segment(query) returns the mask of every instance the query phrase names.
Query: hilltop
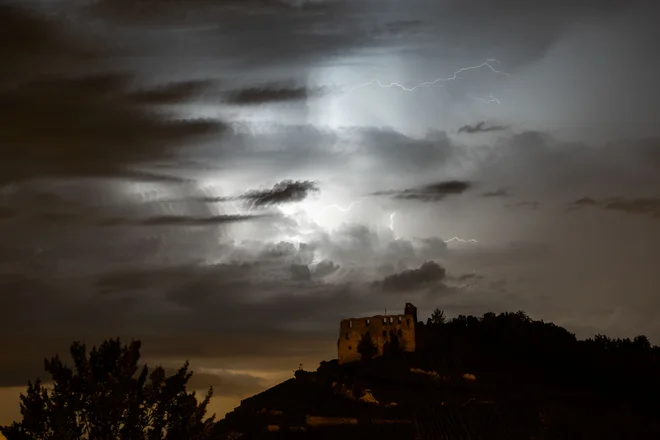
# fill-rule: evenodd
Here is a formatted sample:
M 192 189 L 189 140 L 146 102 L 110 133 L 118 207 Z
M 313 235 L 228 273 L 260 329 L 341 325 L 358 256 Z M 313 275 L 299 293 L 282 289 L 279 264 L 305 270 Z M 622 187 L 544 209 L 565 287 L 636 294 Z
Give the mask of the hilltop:
M 531 320 L 524 312 L 462 316 L 447 321 L 439 310 L 426 323 L 416 322 L 415 352 L 390 352 L 374 358 L 339 364 L 336 360 L 322 363 L 316 371 L 296 371 L 293 378 L 242 402 L 220 422 L 221 431 L 229 438 L 315 438 L 478 439 L 660 438 L 660 427 L 656 420 L 660 407 L 655 398 L 660 390 L 660 349 L 642 335 L 632 339 L 611 339 L 602 335 L 581 341 L 567 330 L 551 323 Z

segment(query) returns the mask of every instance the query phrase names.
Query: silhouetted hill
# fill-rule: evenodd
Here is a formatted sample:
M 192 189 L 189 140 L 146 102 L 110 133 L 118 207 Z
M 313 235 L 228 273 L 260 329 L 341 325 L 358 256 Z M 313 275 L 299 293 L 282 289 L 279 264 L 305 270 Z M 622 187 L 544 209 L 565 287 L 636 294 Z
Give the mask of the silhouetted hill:
M 220 423 L 224 432 L 238 438 L 277 438 L 482 439 L 587 439 L 660 438 L 660 427 L 657 422 L 660 406 L 655 399 L 660 389 L 659 347 L 653 347 L 644 335 L 633 339 L 611 339 L 600 335 L 582 342 L 566 330 L 553 324 L 532 320 L 522 312 L 498 314 L 488 313 L 481 317 L 463 316 L 444 322 L 441 314 L 433 315 L 438 319 L 417 325 L 417 351 L 340 365 L 336 361 L 322 362 L 316 372 L 297 371 L 294 378 L 244 401 Z

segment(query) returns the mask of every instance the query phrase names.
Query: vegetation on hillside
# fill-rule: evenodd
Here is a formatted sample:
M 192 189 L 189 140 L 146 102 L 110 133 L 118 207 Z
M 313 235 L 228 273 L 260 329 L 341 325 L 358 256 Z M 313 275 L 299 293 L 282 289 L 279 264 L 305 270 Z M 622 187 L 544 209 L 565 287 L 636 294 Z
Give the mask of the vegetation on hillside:
M 357 349 L 359 354 L 361 355 L 361 359 L 367 360 L 372 358 L 377 355 L 378 349 L 376 345 L 367 331 L 362 336 L 358 343 Z
M 552 323 L 533 320 L 523 312 L 494 314 L 489 312 L 480 317 L 460 315 L 447 321 L 443 313 L 436 309 L 426 325 L 418 325 L 419 345 L 417 358 L 429 368 L 455 374 L 473 372 L 479 377 L 515 384 L 536 384 L 544 386 L 563 386 L 575 389 L 586 389 L 598 391 L 616 398 L 634 398 L 640 394 L 650 395 L 651 390 L 660 391 L 660 348 L 651 344 L 646 336 L 641 335 L 631 339 L 612 339 L 600 334 L 581 342 L 576 336 L 565 329 Z

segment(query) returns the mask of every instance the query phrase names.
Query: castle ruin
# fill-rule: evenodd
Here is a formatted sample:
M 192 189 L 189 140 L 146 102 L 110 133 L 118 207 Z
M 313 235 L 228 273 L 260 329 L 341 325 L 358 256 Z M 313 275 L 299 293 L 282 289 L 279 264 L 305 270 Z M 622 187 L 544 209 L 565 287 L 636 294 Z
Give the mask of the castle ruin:
M 408 352 L 415 352 L 415 329 L 417 321 L 417 308 L 411 303 L 405 303 L 404 314 L 388 315 L 378 315 L 367 317 L 343 319 L 340 324 L 340 333 L 338 341 L 338 363 L 342 364 L 360 360 L 361 356 L 358 352 L 358 343 L 364 334 L 368 334 L 377 348 L 377 356 L 383 356 L 385 344 L 396 337 L 402 350 Z

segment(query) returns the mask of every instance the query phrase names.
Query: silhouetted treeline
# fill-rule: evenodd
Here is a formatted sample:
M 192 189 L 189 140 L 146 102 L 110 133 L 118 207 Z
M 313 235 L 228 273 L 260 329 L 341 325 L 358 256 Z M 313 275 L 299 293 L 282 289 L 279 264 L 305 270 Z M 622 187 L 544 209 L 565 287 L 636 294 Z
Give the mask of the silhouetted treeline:
M 442 312 L 436 310 L 427 323 L 418 325 L 418 345 L 417 356 L 427 367 L 453 374 L 472 372 L 487 381 L 493 382 L 560 389 L 582 390 L 600 393 L 606 397 L 636 401 L 647 400 L 660 389 L 660 347 L 650 345 L 647 336 L 638 336 L 633 339 L 611 339 L 602 335 L 582 341 L 577 340 L 576 336 L 565 329 L 554 324 L 530 319 L 524 312 L 494 314 L 489 312 L 480 317 L 461 315 L 448 321 Z
M 0 426 L 0 432 L 9 440 L 77 440 L 81 439 L 98 440 L 114 439 L 133 440 L 207 440 L 220 438 L 215 416 L 206 417 L 206 410 L 212 396 L 212 387 L 201 402 L 197 400 L 195 392 L 190 392 L 185 388 L 192 375 L 187 361 L 174 375 L 168 376 L 163 368 L 159 366 L 150 370 L 146 365 L 139 366 L 141 341 L 133 341 L 128 345 L 122 345 L 119 339 L 109 339 L 88 353 L 85 345 L 75 341 L 70 348 L 73 365 L 68 366 L 57 356 L 45 360 L 44 365 L 52 380 L 52 387 L 47 386 L 38 379 L 28 383 L 27 392 L 20 395 L 21 420 L 7 426 Z

